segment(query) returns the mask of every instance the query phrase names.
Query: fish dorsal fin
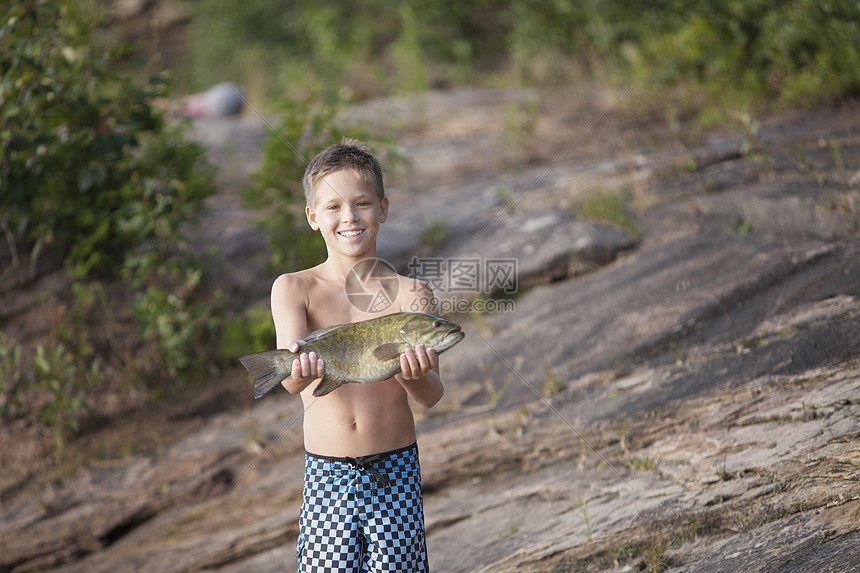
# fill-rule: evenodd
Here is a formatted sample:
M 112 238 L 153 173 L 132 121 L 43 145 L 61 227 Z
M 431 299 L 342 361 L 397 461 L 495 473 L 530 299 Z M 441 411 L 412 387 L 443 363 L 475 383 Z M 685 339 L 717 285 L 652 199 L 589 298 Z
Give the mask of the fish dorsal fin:
M 339 324 L 318 329 L 309 334 L 303 339 L 306 343 L 315 341 L 325 337 L 335 332 L 344 329 L 352 324 Z
M 396 343 L 385 343 L 375 348 L 373 351 L 374 356 L 381 361 L 385 361 L 398 358 L 401 353 L 401 345 Z

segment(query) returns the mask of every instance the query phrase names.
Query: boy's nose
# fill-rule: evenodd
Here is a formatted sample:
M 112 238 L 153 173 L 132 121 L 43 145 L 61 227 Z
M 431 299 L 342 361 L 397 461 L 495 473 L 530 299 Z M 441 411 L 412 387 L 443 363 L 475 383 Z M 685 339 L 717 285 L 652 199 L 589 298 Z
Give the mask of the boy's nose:
M 358 214 L 356 210 L 349 207 L 345 207 L 342 211 L 342 216 L 343 222 L 353 222 L 359 220 Z

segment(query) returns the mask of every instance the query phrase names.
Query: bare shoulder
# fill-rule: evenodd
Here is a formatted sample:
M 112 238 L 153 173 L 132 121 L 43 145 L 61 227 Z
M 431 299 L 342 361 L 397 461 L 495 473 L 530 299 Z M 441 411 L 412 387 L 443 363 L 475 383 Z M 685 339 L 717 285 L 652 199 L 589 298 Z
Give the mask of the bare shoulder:
M 317 276 L 313 268 L 301 271 L 283 274 L 276 278 L 272 286 L 271 295 L 271 306 L 277 321 L 277 316 L 285 312 L 289 313 L 306 312 L 310 304 L 311 293 Z
M 310 292 L 320 281 L 320 264 L 318 266 L 290 273 L 285 273 L 277 277 L 274 282 L 272 288 L 273 293 L 281 293 L 288 292 L 294 297 L 300 295 L 306 299 Z
M 418 279 L 401 276 L 400 280 L 401 304 L 401 311 L 410 312 L 422 312 L 430 314 L 436 314 L 438 305 L 432 289 L 426 282 Z
M 290 294 L 294 296 L 297 294 L 306 294 L 312 282 L 313 278 L 308 270 L 291 273 L 286 273 L 282 274 L 276 278 L 272 286 L 272 293 L 273 297 L 277 294 Z
M 275 326 L 277 337 L 278 348 L 287 348 L 292 341 L 301 339 L 309 330 L 309 318 L 308 313 L 310 296 L 316 276 L 309 270 L 279 275 L 273 284 L 271 292 L 271 311 Z

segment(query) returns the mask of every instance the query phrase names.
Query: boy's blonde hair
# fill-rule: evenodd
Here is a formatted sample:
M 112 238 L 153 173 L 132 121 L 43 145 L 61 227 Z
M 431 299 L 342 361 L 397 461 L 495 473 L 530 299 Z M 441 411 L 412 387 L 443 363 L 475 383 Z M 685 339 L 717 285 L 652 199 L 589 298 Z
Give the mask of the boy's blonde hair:
M 311 161 L 306 170 L 302 182 L 307 205 L 313 207 L 315 203 L 315 190 L 321 179 L 331 173 L 345 169 L 352 171 L 356 176 L 370 183 L 376 192 L 380 200 L 385 197 L 382 170 L 380 164 L 368 149 L 365 143 L 355 139 L 345 138 L 339 143 L 334 144 L 322 151 Z

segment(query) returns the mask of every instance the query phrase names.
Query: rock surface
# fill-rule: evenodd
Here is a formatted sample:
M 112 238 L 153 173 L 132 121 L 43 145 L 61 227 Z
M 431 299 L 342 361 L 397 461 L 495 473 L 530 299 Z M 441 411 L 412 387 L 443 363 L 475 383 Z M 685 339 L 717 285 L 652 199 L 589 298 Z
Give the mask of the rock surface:
M 640 126 L 624 114 L 610 114 L 569 147 L 606 103 L 581 92 L 463 90 L 366 104 L 351 113 L 394 131 L 415 165 L 407 187 L 392 187 L 391 225 L 385 224 L 379 248 L 401 264 L 421 248 L 420 233 L 431 222 L 444 219 L 449 233 L 431 256 L 513 256 L 535 286 L 516 295 L 514 312 L 460 316 L 468 337 L 443 359 L 446 397 L 432 410 L 416 412 L 425 488 L 425 508 L 431 564 L 435 571 L 856 571 L 860 556 L 860 253 L 856 166 L 860 164 L 860 115 L 856 105 L 764 121 L 754 155 L 742 156 L 739 137 L 717 132 L 683 144 L 657 126 Z M 292 572 L 303 463 L 299 402 L 283 392 L 253 402 L 248 381 L 237 368 L 189 402 L 91 430 L 94 443 L 122 433 L 153 442 L 121 458 L 88 458 L 66 480 L 47 483 L 38 475 L 38 448 L 6 458 L 31 435 L 15 425 L 2 425 L 3 503 L 0 518 L 0 572 Z M 238 304 L 260 304 L 272 280 L 248 262 L 247 251 L 262 246 L 236 196 L 243 176 L 259 157 L 243 146 L 237 168 L 224 173 L 204 235 L 253 278 L 221 275 Z M 635 244 L 621 232 L 572 218 L 568 209 L 590 193 L 606 188 L 631 193 L 642 237 Z M 503 141 L 506 110 L 522 98 L 539 98 L 535 145 L 515 167 L 506 163 Z M 217 156 L 219 141 L 259 142 L 263 128 L 246 117 L 197 125 Z M 582 254 L 581 244 L 604 236 L 607 253 Z M 569 271 L 574 255 L 590 261 L 587 275 Z M 517 200 L 506 212 L 501 187 Z
M 610 225 L 587 221 L 578 221 L 567 211 L 541 211 L 481 221 L 481 226 L 458 244 L 447 245 L 435 256 L 455 258 L 509 259 L 517 261 L 517 285 L 521 288 L 562 279 L 590 270 L 613 261 L 620 252 L 633 248 L 637 240 L 627 233 Z M 496 290 L 491 289 L 487 294 L 496 294 Z

